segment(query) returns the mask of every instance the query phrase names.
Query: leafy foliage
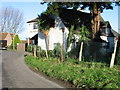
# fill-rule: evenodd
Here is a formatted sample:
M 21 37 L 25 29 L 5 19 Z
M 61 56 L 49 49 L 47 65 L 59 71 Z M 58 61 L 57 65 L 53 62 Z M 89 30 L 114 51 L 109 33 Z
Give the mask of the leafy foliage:
M 38 24 L 37 22 L 39 30 L 41 31 L 48 30 L 53 24 L 54 26 L 54 19 L 51 18 L 49 13 L 48 15 L 44 13 L 42 13 L 42 14 L 38 16 Z
M 59 58 L 61 54 L 61 47 L 60 43 L 57 43 L 57 44 L 54 49 L 55 50 L 48 50 L 48 53 L 49 57 L 55 57 Z M 42 50 L 40 46 L 36 46 L 37 48 L 36 49 L 37 53 L 36 51 L 37 57 L 41 58 L 39 57 L 45 57 L 45 50 Z M 29 45 L 31 46 L 27 46 L 27 52 L 34 53 L 34 45 Z
M 56 57 L 60 57 L 61 51 L 61 47 L 60 43 L 57 43 L 57 44 L 54 49 L 53 52 L 54 50 L 54 54 Z
M 33 47 L 34 46 L 31 45 L 27 46 L 27 52 L 33 52 Z
M 78 35 L 82 36 L 81 37 L 81 41 L 89 40 L 91 34 L 89 30 L 88 30 L 83 24 L 81 28 L 79 27 L 80 32 L 79 30 Z
M 71 43 L 73 39 L 74 31 L 74 25 L 72 25 L 69 31 L 68 37 L 67 40 L 68 48 Z
M 77 9 L 85 10 L 87 7 L 90 11 L 90 13 L 92 18 L 91 22 L 92 21 L 91 25 L 89 27 L 92 32 L 93 32 L 92 35 L 93 33 L 93 38 L 95 37 L 97 32 L 95 31 L 99 31 L 100 27 L 100 12 L 101 13 L 106 9 L 113 9 L 113 4 L 114 6 L 113 2 L 102 2 L 103 1 L 101 0 L 101 2 L 45 2 L 44 1 L 41 3 L 42 5 L 46 3 L 47 3 L 47 11 L 46 9 L 45 14 L 49 15 L 54 14 L 58 15 L 59 17 L 60 15 L 60 14 L 62 11 L 62 9 L 73 9 L 75 11 L 79 10 Z M 76 17 L 73 16 L 71 19 L 73 20 L 67 20 L 71 23 L 73 23 L 70 25 L 76 25 L 77 22 L 78 24 L 79 20 L 77 19 L 72 19 Z M 65 17 L 64 13 L 63 15 L 66 19 L 68 17 Z M 119 5 L 119 3 L 114 4 L 117 5 Z M 98 17 L 99 17 L 99 18 L 95 18 Z M 72 14 L 74 14 L 73 12 Z M 45 25 L 47 25 L 46 23 Z
M 18 35 L 15 35 L 13 40 L 11 44 L 11 47 L 13 47 L 13 43 L 16 49 L 17 46 L 17 42 L 18 44 L 21 43 L 21 40 L 20 40 Z
M 74 34 L 75 34 L 81 38 L 78 40 L 82 41 L 89 40 L 91 37 L 90 29 L 89 31 L 86 27 L 87 26 L 82 25 L 82 27 L 77 27 L 75 31 L 75 29 L 74 25 L 72 25 L 69 31 L 68 38 L 67 37 L 68 46 L 68 48 L 70 44 L 75 41 L 75 37 Z
M 116 63 L 120 65 L 120 46 L 118 47 L 118 50 L 117 50 L 117 58 L 116 58 Z M 119 45 L 119 44 L 118 44 Z

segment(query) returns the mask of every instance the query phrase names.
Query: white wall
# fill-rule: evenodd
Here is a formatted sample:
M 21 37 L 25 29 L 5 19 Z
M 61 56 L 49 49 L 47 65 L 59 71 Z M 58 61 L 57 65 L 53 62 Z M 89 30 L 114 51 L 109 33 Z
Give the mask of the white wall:
M 38 33 L 38 29 L 33 29 L 33 24 L 36 22 L 31 22 L 33 23 L 28 23 L 27 26 L 29 31 L 28 36 L 30 38 L 31 38 Z
M 54 48 L 54 44 L 59 43 L 62 45 L 63 43 L 63 37 L 62 28 L 65 28 L 64 37 L 64 48 L 66 51 L 67 47 L 67 39 L 69 31 L 68 30 L 63 23 L 59 17 L 56 16 L 54 17 L 55 21 L 55 27 L 54 28 L 50 28 L 50 30 L 48 36 L 49 48 L 48 46 L 49 50 L 53 50 Z M 38 46 L 42 47 L 41 48 L 41 49 L 46 50 L 46 46 L 45 37 L 38 29 L 33 29 L 33 26 L 35 22 L 31 22 L 33 23 L 28 23 L 29 37 L 30 39 L 32 37 L 38 33 Z
M 60 43 L 62 46 L 63 42 L 63 34 L 62 29 L 58 28 L 60 27 L 54 27 L 56 28 L 51 28 L 49 34 L 49 49 L 52 50 L 54 49 L 54 44 L 56 43 Z M 65 51 L 67 47 L 67 38 L 68 34 L 68 30 L 65 26 L 64 39 L 64 47 Z
M 57 27 L 58 28 L 50 28 L 49 35 L 48 33 L 49 46 L 49 50 L 53 50 L 54 48 L 54 44 L 59 43 L 62 45 L 63 44 L 63 35 L 62 30 Z M 38 46 L 42 47 L 41 48 L 41 49 L 46 50 L 45 36 L 39 31 L 38 32 Z M 68 29 L 66 28 L 65 27 L 64 38 L 65 41 L 64 42 L 65 43 L 64 48 L 68 47 L 67 46 L 67 33 Z
M 54 28 L 50 28 L 48 36 L 48 41 L 49 39 L 48 43 L 49 41 L 49 48 L 48 46 L 49 50 L 53 50 L 55 46 L 54 45 L 54 44 L 59 43 L 62 45 L 63 43 L 63 36 L 62 29 L 60 28 L 65 28 L 64 37 L 64 48 L 66 51 L 67 45 L 67 39 L 69 31 L 68 30 L 63 23 L 59 17 L 55 17 L 55 27 Z M 38 30 L 38 46 L 39 46 L 44 50 L 46 50 L 45 36 L 40 32 Z
M 46 50 L 46 48 L 45 37 L 39 30 L 38 33 L 38 46 L 42 47 L 41 48 L 41 49 Z

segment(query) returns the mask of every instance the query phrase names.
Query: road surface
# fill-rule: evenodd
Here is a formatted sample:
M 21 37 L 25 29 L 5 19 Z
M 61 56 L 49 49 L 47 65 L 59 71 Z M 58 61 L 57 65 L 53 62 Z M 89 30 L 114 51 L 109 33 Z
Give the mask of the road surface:
M 49 80 L 48 80 L 45 78 L 30 70 L 26 65 L 24 61 L 24 54 L 22 52 L 14 51 L 7 51 L 3 50 L 2 53 L 2 87 L 5 88 L 63 88 L 63 87 Z
M 2 87 L 2 51 L 0 49 L 0 90 Z

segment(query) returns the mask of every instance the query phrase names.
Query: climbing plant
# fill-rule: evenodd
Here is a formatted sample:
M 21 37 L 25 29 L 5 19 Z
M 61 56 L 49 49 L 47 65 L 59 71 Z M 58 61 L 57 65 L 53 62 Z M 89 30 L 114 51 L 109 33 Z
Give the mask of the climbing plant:
M 72 39 L 74 35 L 74 25 L 71 25 L 71 28 L 70 28 L 67 40 L 68 46 L 69 48 L 69 46 L 72 41 Z
M 81 36 L 80 40 L 82 41 L 89 40 L 90 36 L 91 38 L 91 34 L 90 31 L 85 27 L 87 26 L 82 25 L 82 27 L 78 27 L 78 31 L 79 29 L 80 31 L 76 33 Z

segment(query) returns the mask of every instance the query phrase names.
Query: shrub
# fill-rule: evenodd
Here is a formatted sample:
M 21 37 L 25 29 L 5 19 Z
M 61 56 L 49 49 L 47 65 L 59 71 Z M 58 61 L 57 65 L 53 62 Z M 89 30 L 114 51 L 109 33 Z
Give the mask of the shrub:
M 13 42 L 15 47 L 16 49 L 17 47 L 17 43 L 21 43 L 21 40 L 20 40 L 18 35 L 15 35 L 11 45 L 10 47 L 13 47 Z
M 48 53 L 49 57 L 55 57 L 54 50 L 49 50 Z
M 29 52 L 33 52 L 33 47 L 34 46 L 30 45 L 28 46 L 27 47 L 27 51 Z
M 60 57 L 61 53 L 61 47 L 60 43 L 57 43 L 57 44 L 54 49 L 53 51 L 55 56 L 58 57 Z
M 79 56 L 79 46 L 78 46 L 74 48 L 69 52 L 68 51 L 68 56 L 69 58 L 73 58 L 77 59 Z
M 118 47 L 117 53 L 116 57 L 117 55 L 116 62 L 119 66 L 120 64 L 120 47 Z M 119 44 L 118 43 L 118 45 L 119 45 Z

